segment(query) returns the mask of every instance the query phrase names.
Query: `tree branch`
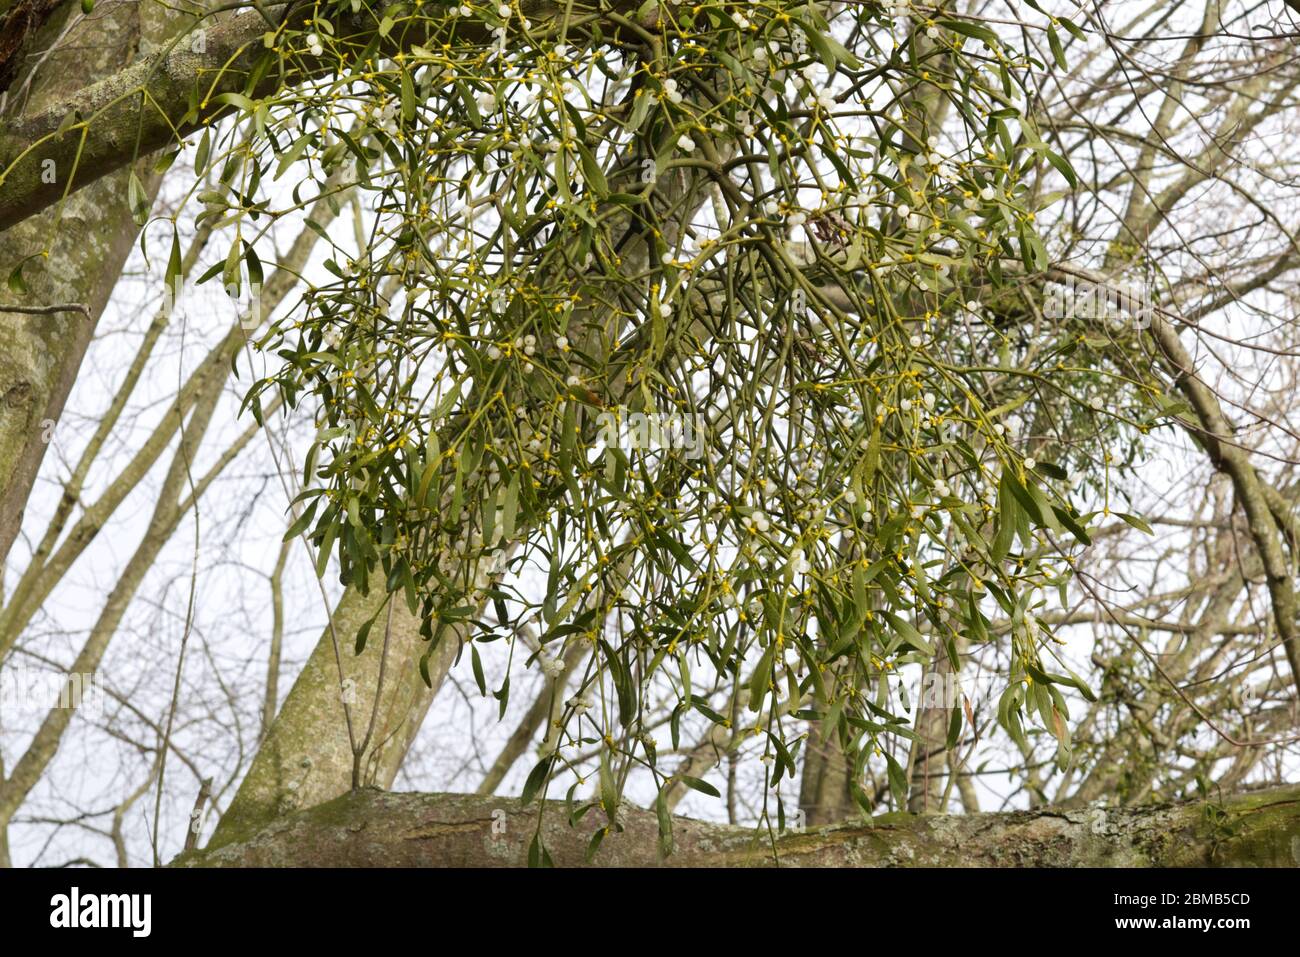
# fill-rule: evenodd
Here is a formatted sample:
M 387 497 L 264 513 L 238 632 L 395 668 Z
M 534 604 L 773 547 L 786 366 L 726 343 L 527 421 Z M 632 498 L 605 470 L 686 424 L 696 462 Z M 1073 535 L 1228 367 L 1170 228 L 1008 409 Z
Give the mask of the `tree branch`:
M 0 132 L 0 232 L 58 201 L 64 196 L 119 168 L 217 120 L 231 111 L 230 105 L 217 101 L 222 93 L 239 93 L 255 99 L 301 82 L 330 75 L 338 68 L 337 59 L 302 57 L 285 58 L 262 43 L 269 26 L 262 12 L 245 11 L 216 18 L 203 27 L 203 44 L 193 44 L 185 38 L 28 119 L 19 120 Z M 383 57 L 432 41 L 471 45 L 489 42 L 492 32 L 484 21 L 463 17 L 432 21 L 424 14 L 391 30 L 376 53 Z M 364 10 L 336 19 L 335 41 L 358 50 L 366 49 L 380 24 L 373 11 Z M 571 5 L 548 0 L 520 0 L 519 11 L 533 23 L 533 35 L 544 35 L 549 20 L 558 20 Z M 605 37 L 617 36 L 619 28 L 607 19 L 614 11 L 631 12 L 639 6 L 638 0 L 613 0 L 602 17 Z M 315 9 L 314 2 L 271 5 L 270 15 L 289 23 L 301 8 Z M 43 175 L 52 159 L 58 177 Z M 657 22 L 657 11 L 650 13 L 650 22 Z M 573 17 L 571 27 L 585 18 Z
M 655 813 L 634 809 L 623 814 L 624 831 L 608 833 L 590 864 L 594 866 L 804 866 L 1300 866 L 1300 785 L 1291 785 L 1210 802 L 1118 809 L 1047 810 L 954 816 L 886 815 L 867 825 L 843 825 L 785 834 L 771 844 L 765 831 L 673 818 L 674 854 L 661 860 Z M 517 799 L 449 794 L 390 793 L 365 788 L 311 809 L 290 814 L 220 847 L 180 855 L 172 866 L 451 867 L 515 866 L 525 864 L 538 820 L 538 805 L 521 806 Z M 570 828 L 564 804 L 549 801 L 541 824 L 544 846 L 559 866 L 582 866 L 592 834 L 605 824 L 595 809 Z

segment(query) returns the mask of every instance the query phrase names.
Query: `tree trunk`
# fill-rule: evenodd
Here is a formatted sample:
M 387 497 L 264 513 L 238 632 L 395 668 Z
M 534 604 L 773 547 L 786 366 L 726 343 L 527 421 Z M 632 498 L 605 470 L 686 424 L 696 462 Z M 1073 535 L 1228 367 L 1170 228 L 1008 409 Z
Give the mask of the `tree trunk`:
M 138 231 L 126 201 L 131 153 L 127 150 L 107 178 L 69 197 L 61 206 L 7 229 L 0 238 L 0 445 L 0 563 L 1 567 L 19 532 L 27 499 L 99 318 L 120 275 Z M 82 20 L 49 54 L 32 76 L 23 77 L 8 94 L 12 103 L 4 125 L 21 128 L 29 114 L 43 115 L 86 87 L 120 72 L 135 59 L 142 46 L 156 45 L 177 29 L 183 16 L 159 6 L 121 2 L 107 7 L 92 20 Z M 47 189 L 61 196 L 74 165 L 69 155 L 36 166 L 33 176 Z M 67 18 L 61 11 L 37 34 L 31 47 L 43 49 L 64 26 Z M 158 178 L 143 159 L 135 167 L 150 199 L 156 190 Z M 5 311 L 5 305 L 32 308 L 82 306 L 41 314 Z M 21 264 L 26 293 L 12 287 L 8 281 Z M 9 195 L 7 182 L 0 194 Z
M 963 866 L 996 867 L 1071 866 L 1135 867 L 1300 865 L 1300 784 L 1231 797 L 1222 802 L 1066 812 L 1048 809 L 1010 813 L 951 816 L 894 814 L 876 818 L 871 825 L 831 827 L 784 834 L 772 844 L 765 832 L 676 818 L 673 822 L 674 853 L 661 859 L 655 813 L 639 810 L 626 812 L 623 833 L 608 833 L 591 862 L 592 866 L 861 866 Z M 538 822 L 538 805 L 521 806 L 516 799 L 444 794 L 390 793 L 363 788 L 317 807 L 280 818 L 259 833 L 217 849 L 183 854 L 173 863 L 180 866 L 467 867 L 524 865 Z M 549 802 L 542 826 L 543 843 L 558 866 L 582 866 L 591 835 L 604 824 L 594 810 L 571 828 L 562 802 Z
M 845 821 L 855 816 L 858 810 L 850 786 L 850 769 L 848 760 L 833 729 L 823 737 L 819 722 L 810 722 L 809 733 L 804 750 L 799 805 L 804 814 L 806 825 L 814 827 Z
M 378 587 L 366 598 L 350 587 L 332 613 L 332 620 L 294 684 L 259 749 L 233 801 L 217 825 L 209 846 L 241 839 L 277 815 L 332 800 L 352 788 L 354 764 L 353 741 L 364 742 L 373 711 L 376 723 L 361 757 L 361 782 L 386 787 L 390 786 L 459 647 L 457 635 L 449 630 L 428 667 L 433 690 L 425 686 L 417 665 L 428 644 L 419 633 L 421 620 L 409 612 L 400 594 L 395 595 L 383 685 L 376 710 L 387 611 L 380 612 L 361 655 L 354 654 L 354 641 L 362 625 L 378 612 L 386 594 Z M 343 706 L 346 699 L 351 709 L 352 735 L 348 728 Z M 338 640 L 343 678 L 334 654 L 334 635 Z

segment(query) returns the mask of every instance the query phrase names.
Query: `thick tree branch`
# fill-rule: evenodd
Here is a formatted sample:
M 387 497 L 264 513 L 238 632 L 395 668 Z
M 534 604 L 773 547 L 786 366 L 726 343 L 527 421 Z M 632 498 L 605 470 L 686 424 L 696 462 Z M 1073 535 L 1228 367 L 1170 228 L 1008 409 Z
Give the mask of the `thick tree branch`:
M 608 833 L 590 864 L 594 866 L 763 866 L 775 864 L 803 866 L 1300 866 L 1300 785 L 1291 785 L 1210 802 L 1121 809 L 1048 810 L 955 816 L 887 815 L 867 826 L 843 825 L 785 834 L 774 842 L 752 828 L 723 826 L 681 818 L 673 819 L 674 853 L 661 859 L 655 814 L 637 809 L 623 815 L 624 831 Z M 213 849 L 184 854 L 172 863 L 179 866 L 478 867 L 524 865 L 538 822 L 538 804 L 522 807 L 517 800 L 471 795 L 388 793 L 365 788 L 316 807 L 280 818 L 262 830 Z M 542 820 L 543 842 L 557 865 L 582 866 L 592 834 L 604 825 L 602 813 L 594 809 L 571 828 L 563 803 L 549 802 Z

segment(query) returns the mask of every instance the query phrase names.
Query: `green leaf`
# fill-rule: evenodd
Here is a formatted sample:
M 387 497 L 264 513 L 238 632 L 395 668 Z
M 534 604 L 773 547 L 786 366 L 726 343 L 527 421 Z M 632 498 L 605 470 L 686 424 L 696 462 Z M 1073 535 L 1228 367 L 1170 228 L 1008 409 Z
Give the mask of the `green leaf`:
M 906 774 L 903 768 L 890 752 L 886 752 L 887 766 L 887 774 L 891 791 L 897 806 L 901 811 L 907 808 L 908 785 Z
M 168 151 L 162 154 L 155 163 L 153 167 L 154 172 L 160 174 L 166 172 L 174 163 L 177 158 L 180 154 L 179 148 Z M 69 118 L 75 117 L 76 110 L 69 112 Z M 66 123 L 68 118 L 64 118 Z
M 525 782 L 521 797 L 521 803 L 525 805 L 531 802 L 543 786 L 548 776 L 553 759 L 551 755 L 540 760 L 532 770 Z
M 148 218 L 150 201 L 136 171 L 133 167 L 129 172 L 128 185 L 128 207 L 136 224 L 142 227 Z
M 374 623 L 375 619 L 371 618 L 364 623 L 358 631 L 354 645 L 354 654 L 359 655 L 364 651 L 368 638 L 370 632 Z
M 903 618 L 888 612 L 882 612 L 882 616 L 886 619 L 903 640 L 907 644 L 927 655 L 933 655 L 933 650 L 931 646 L 914 626 Z
M 608 748 L 602 748 L 599 769 L 599 788 L 601 805 L 611 822 L 616 818 L 620 800 L 615 776 L 613 771 Z
M 244 243 L 244 261 L 247 268 L 250 284 L 260 287 L 264 281 L 264 276 L 262 264 L 252 244 Z
M 455 85 L 463 105 L 469 117 L 471 125 L 476 129 L 482 126 L 482 116 L 479 110 L 474 92 L 466 84 L 458 80 Z
M 604 174 L 591 151 L 579 141 L 577 147 L 585 179 L 589 186 L 593 187 L 598 196 L 604 196 L 610 191 Z
M 251 112 L 255 109 L 255 104 L 250 98 L 242 94 L 233 92 L 224 92 L 213 97 L 213 101 L 224 105 L 233 106 L 242 111 Z
M 1154 530 L 1145 520 L 1135 515 L 1117 512 L 1117 516 L 1131 526 L 1149 535 L 1154 535 Z
M 196 175 L 202 175 L 207 166 L 210 155 L 211 145 L 211 139 L 210 130 L 205 127 L 196 150 L 194 166 Z
M 413 123 L 417 113 L 417 100 L 412 78 L 408 71 L 403 70 L 400 75 L 400 96 L 402 117 L 407 124 Z
M 648 89 L 640 88 L 634 98 L 633 109 L 625 127 L 630 131 L 636 131 L 642 126 L 655 99 Z
M 282 541 L 288 541 L 304 532 L 309 525 L 315 513 L 319 500 L 312 502 L 310 506 L 302 512 L 285 533 Z
M 510 679 L 507 674 L 499 691 L 494 693 L 499 703 L 498 716 L 499 721 L 503 719 L 509 702 L 510 688 Z
M 1081 41 L 1085 41 L 1087 37 L 1085 32 L 1070 19 L 1065 17 L 1058 17 L 1058 22 L 1062 24 L 1075 38 Z
M 1058 66 L 1063 70 L 1068 70 L 1068 63 L 1065 57 L 1063 48 L 1058 34 L 1054 27 L 1049 25 L 1047 29 L 1047 33 L 1050 47 L 1054 58 Z
M 680 773 L 677 778 L 688 787 L 699 792 L 715 798 L 721 798 L 721 794 L 716 787 L 701 779 Z
M 476 643 L 471 642 L 471 659 L 473 674 L 481 695 L 486 695 L 486 688 L 485 677 L 481 660 Z
M 962 20 L 944 18 L 937 21 L 937 25 L 942 28 L 974 39 L 978 39 L 995 49 L 998 45 L 998 37 L 992 30 L 981 25 Z
M 177 230 L 173 226 L 173 238 L 167 267 L 165 273 L 165 284 L 169 295 L 178 292 L 177 283 L 182 273 L 182 258 Z
M 506 490 L 502 514 L 502 530 L 504 541 L 509 542 L 513 540 L 518 509 L 520 486 L 520 474 L 516 473 L 511 478 Z
M 768 693 L 772 672 L 775 642 L 765 650 L 751 676 L 749 684 L 749 694 L 748 707 L 750 711 L 757 712 L 761 710 L 762 704 Z
M 796 21 L 806 34 L 821 60 L 828 70 L 834 71 L 838 64 L 843 64 L 850 69 L 859 69 L 861 65 L 860 61 L 841 44 L 830 35 L 821 31 L 814 26 L 800 19 Z
M 604 837 L 607 831 L 607 827 L 601 827 L 594 832 L 588 844 L 584 857 L 585 862 L 589 864 L 593 860 Z
M 1092 541 L 1090 534 L 1070 510 L 1053 504 L 1052 509 L 1062 525 L 1079 541 L 1085 545 L 1090 545 Z
M 659 790 L 655 804 L 658 827 L 658 844 L 660 855 L 665 858 L 671 855 L 673 851 L 672 818 L 669 812 L 666 797 L 666 788 Z
M 950 721 L 945 744 L 946 750 L 952 751 L 956 748 L 960 738 L 962 727 L 962 708 L 959 702 L 954 702 L 951 710 Z
M 28 291 L 28 286 L 23 276 L 22 271 L 26 261 L 18 264 L 9 275 L 7 282 L 8 289 L 17 294 L 26 294 Z
M 276 170 L 273 176 L 273 181 L 278 180 L 289 167 L 299 159 L 311 140 L 312 134 L 304 133 L 281 155 L 278 161 Z
M 528 854 L 528 867 L 533 868 L 549 868 L 554 867 L 554 862 L 542 842 L 540 829 L 534 836 L 530 844 Z
M 1045 146 L 1040 149 L 1042 154 L 1054 168 L 1056 168 L 1073 188 L 1077 189 L 1079 185 L 1078 178 L 1069 161 Z M 1046 254 L 1044 253 L 1044 264 L 1046 260 Z
M 237 237 L 232 243 L 222 269 L 222 277 L 224 286 L 235 295 L 239 293 L 241 286 L 241 272 L 240 265 L 242 260 L 241 251 L 241 242 Z

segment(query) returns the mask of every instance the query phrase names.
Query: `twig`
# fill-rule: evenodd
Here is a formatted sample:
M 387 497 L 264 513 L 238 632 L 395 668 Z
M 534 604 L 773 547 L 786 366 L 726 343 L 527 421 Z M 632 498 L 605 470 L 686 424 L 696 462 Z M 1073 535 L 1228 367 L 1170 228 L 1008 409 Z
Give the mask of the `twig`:
M 23 314 L 44 315 L 66 312 L 81 312 L 86 319 L 91 319 L 90 309 L 85 304 L 77 303 L 45 306 L 24 306 L 12 304 L 5 304 L 0 307 L 0 312 L 6 312 Z

